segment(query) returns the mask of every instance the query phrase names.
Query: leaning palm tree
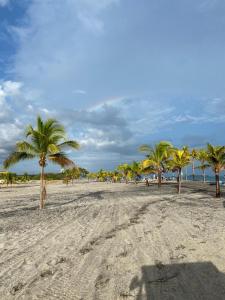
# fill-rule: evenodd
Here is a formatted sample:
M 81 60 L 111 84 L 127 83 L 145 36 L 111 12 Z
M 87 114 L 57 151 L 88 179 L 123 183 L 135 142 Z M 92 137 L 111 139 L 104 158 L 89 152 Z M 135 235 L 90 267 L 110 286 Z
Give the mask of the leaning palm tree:
M 73 165 L 73 163 L 67 156 L 63 149 L 67 147 L 78 149 L 79 145 L 76 141 L 70 140 L 66 140 L 64 127 L 56 120 L 51 118 L 44 121 L 38 115 L 36 128 L 33 128 L 31 125 L 27 126 L 25 133 L 26 139 L 17 143 L 15 151 L 10 154 L 8 158 L 4 162 L 4 167 L 7 169 L 12 165 L 20 161 L 29 159 L 38 158 L 39 160 L 39 165 L 41 170 L 40 175 L 40 209 L 44 208 L 45 201 L 46 195 L 45 178 L 44 171 L 47 164 L 47 160 L 53 163 L 55 163 L 63 167 L 70 165 Z
M 186 146 L 182 149 L 174 149 L 171 154 L 171 158 L 172 157 L 167 163 L 168 168 L 172 171 L 176 171 L 178 175 L 177 176 L 177 181 L 178 183 L 177 190 L 180 195 L 181 189 L 181 179 L 182 169 L 190 163 L 190 160 L 191 156 Z
M 139 151 L 143 152 L 147 152 L 147 158 L 142 162 L 142 166 L 143 170 L 149 169 L 152 173 L 153 168 L 154 169 L 158 176 L 158 187 L 162 186 L 161 185 L 162 179 L 162 172 L 165 171 L 165 164 L 169 157 L 172 148 L 172 144 L 169 142 L 165 141 L 161 141 L 153 147 L 146 145 L 144 145 L 140 146 Z
M 210 165 L 211 166 L 214 173 L 215 173 L 216 189 L 216 197 L 220 197 L 220 173 L 225 167 L 225 146 L 214 146 L 210 144 L 208 144 L 207 147 L 207 160 Z
M 205 149 L 201 149 L 198 151 L 197 158 L 200 162 L 200 164 L 197 168 L 201 170 L 202 172 L 203 181 L 205 184 L 205 170 L 211 166 L 207 163 L 207 161 L 208 155 L 206 150 Z

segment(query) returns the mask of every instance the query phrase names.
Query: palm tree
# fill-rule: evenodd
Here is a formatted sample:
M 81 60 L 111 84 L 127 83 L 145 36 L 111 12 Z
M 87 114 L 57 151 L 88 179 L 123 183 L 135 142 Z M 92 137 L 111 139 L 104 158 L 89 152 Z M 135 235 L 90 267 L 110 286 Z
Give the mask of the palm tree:
M 67 182 L 71 181 L 72 185 L 75 178 L 76 179 L 80 178 L 80 169 L 76 166 L 71 167 L 73 168 L 69 168 L 64 171 L 65 178 L 65 182 Z
M 76 141 L 70 140 L 66 140 L 65 135 L 65 130 L 63 126 L 56 120 L 51 118 L 44 121 L 38 115 L 36 128 L 33 128 L 31 125 L 27 126 L 25 133 L 26 139 L 17 143 L 15 151 L 10 154 L 8 158 L 4 162 L 4 167 L 7 168 L 16 163 L 20 161 L 29 159 L 38 158 L 39 160 L 39 165 L 41 170 L 40 175 L 40 209 L 44 208 L 44 204 L 46 196 L 45 178 L 44 171 L 47 164 L 47 160 L 53 163 L 55 163 L 63 167 L 69 165 L 73 165 L 73 163 L 67 156 L 63 149 L 67 147 L 78 149 L 79 145 Z
M 207 163 L 207 161 L 208 155 L 206 150 L 204 149 L 200 149 L 198 152 L 198 153 L 197 157 L 201 164 L 197 168 L 201 170 L 202 172 L 203 181 L 205 184 L 205 170 L 211 166 Z
M 113 183 L 120 182 L 122 175 L 122 174 L 117 171 L 119 170 L 113 170 L 115 171 L 108 172 L 108 176 L 111 180 Z
M 141 173 L 147 175 L 152 174 L 156 175 L 154 174 L 158 174 L 157 173 L 153 166 L 152 165 L 148 166 L 145 166 L 146 162 L 145 164 L 145 160 L 140 162 L 141 169 Z M 145 181 L 146 186 L 150 186 L 149 181 L 149 180 L 146 176 Z
M 165 166 L 166 162 L 169 158 L 172 147 L 172 143 L 165 141 L 161 141 L 153 147 L 146 145 L 144 145 L 140 146 L 139 151 L 143 152 L 147 152 L 147 158 L 142 162 L 142 166 L 143 170 L 149 169 L 151 170 L 155 170 L 158 176 L 158 187 L 162 186 L 161 185 L 162 179 L 162 172 L 165 171 Z
M 192 163 L 192 178 L 194 182 L 195 179 L 195 161 L 198 157 L 198 151 L 196 149 L 192 149 L 191 153 Z
M 214 173 L 215 173 L 216 189 L 216 197 L 220 197 L 220 173 L 225 167 L 225 146 L 214 146 L 210 144 L 207 144 L 207 160 L 210 165 L 211 166 Z
M 130 178 L 134 179 L 135 183 L 137 183 L 137 177 L 140 177 L 142 171 L 141 164 L 138 162 L 134 161 L 130 164 L 129 168 L 130 167 L 128 174 L 128 178 L 129 176 Z
M 102 169 L 100 169 L 97 173 L 97 177 L 98 181 L 102 182 L 106 181 L 108 176 L 108 172 Z
M 12 184 L 16 182 L 16 175 L 15 173 L 7 172 L 5 175 L 5 182 L 7 186 L 10 184 L 12 188 Z
M 87 175 L 88 181 L 90 181 L 92 179 L 93 180 L 97 179 L 97 174 L 93 172 L 89 172 Z
M 120 165 L 117 167 L 118 170 L 122 172 L 122 174 L 125 179 L 126 185 L 128 182 L 128 176 L 130 169 L 130 168 L 129 164 L 125 163 Z
M 190 160 L 191 156 L 186 146 L 182 149 L 174 149 L 171 154 L 172 159 L 168 161 L 167 166 L 168 164 L 169 170 L 170 168 L 173 172 L 176 171 L 178 172 L 177 180 L 178 183 L 177 190 L 180 195 L 181 189 L 181 179 L 182 169 L 190 163 Z

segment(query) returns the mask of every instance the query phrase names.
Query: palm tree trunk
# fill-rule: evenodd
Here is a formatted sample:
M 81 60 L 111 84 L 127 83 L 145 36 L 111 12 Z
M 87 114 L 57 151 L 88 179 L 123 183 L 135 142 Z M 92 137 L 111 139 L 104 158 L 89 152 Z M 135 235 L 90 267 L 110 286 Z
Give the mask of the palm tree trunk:
M 192 163 L 192 178 L 194 182 L 195 179 L 195 163 L 193 158 Z
M 44 204 L 46 195 L 45 178 L 44 173 L 44 166 L 41 166 L 40 184 L 40 209 L 43 209 L 44 208 Z
M 216 187 L 216 197 L 219 198 L 220 198 L 220 178 L 219 173 L 215 173 Z
M 206 179 L 205 181 L 206 178 L 205 177 L 205 169 L 203 169 L 203 181 L 205 184 Z
M 162 187 L 161 186 L 162 180 L 162 176 L 161 171 L 158 171 L 158 188 Z
M 181 169 L 179 169 L 178 172 L 178 186 L 177 191 L 178 189 L 178 194 L 182 193 L 181 192 Z
M 150 185 L 149 182 L 148 178 L 146 178 L 145 181 L 146 186 L 149 186 Z

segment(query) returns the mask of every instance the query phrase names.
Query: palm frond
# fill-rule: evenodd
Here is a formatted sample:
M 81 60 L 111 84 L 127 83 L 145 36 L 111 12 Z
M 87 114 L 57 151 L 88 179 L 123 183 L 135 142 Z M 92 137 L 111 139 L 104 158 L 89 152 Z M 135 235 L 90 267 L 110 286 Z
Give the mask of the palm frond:
M 51 154 L 55 154 L 60 152 L 60 147 L 58 145 L 54 144 L 49 144 L 48 146 L 48 150 Z
M 39 115 L 37 118 L 37 131 L 41 132 L 42 133 L 43 132 L 44 124 L 44 123 L 41 117 Z
M 48 154 L 48 159 L 53 163 L 57 164 L 63 167 L 68 166 L 73 166 L 74 164 L 74 162 L 68 158 L 64 152 L 60 152 L 55 154 L 49 155 Z
M 58 135 L 62 138 L 61 139 L 65 138 L 65 130 L 64 126 L 60 124 L 57 120 L 53 119 L 48 119 L 44 124 L 43 133 L 49 136 L 50 138 L 57 134 Z
M 144 169 L 151 168 L 155 168 L 156 167 L 157 169 L 158 165 L 155 161 L 150 159 L 147 159 L 143 161 L 142 164 L 142 168 Z
M 144 144 L 140 146 L 139 149 L 140 152 L 151 152 L 153 150 L 152 147 L 146 144 Z
M 20 141 L 22 142 L 18 142 L 16 145 L 16 148 L 18 152 L 25 152 L 29 154 L 35 155 L 37 152 L 37 150 L 34 145 L 31 144 L 25 141 Z
M 196 166 L 195 169 L 199 169 L 202 170 L 206 169 L 210 167 L 210 164 L 201 164 L 203 165 Z
M 80 147 L 79 143 L 75 141 L 71 140 L 67 141 L 66 141 L 58 145 L 59 148 L 69 147 L 75 149 L 79 149 Z
M 5 169 L 9 168 L 12 164 L 13 165 L 22 160 L 31 159 L 32 159 L 36 156 L 35 155 L 27 153 L 28 152 L 18 152 L 14 151 L 16 152 L 12 152 L 4 162 L 3 164 Z
M 34 130 L 32 126 L 33 125 L 28 125 L 25 130 L 25 136 L 27 137 L 31 135 L 32 135 L 32 134 Z

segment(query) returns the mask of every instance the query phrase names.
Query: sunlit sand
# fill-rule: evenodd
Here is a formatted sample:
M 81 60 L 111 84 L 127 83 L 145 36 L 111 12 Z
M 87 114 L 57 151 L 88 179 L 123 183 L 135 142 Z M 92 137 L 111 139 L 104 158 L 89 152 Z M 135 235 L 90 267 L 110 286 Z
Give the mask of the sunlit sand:
M 225 253 L 224 249 L 225 241 L 224 231 L 225 227 L 223 200 L 214 198 L 214 187 L 197 183 L 183 183 L 182 195 L 177 195 L 175 184 L 163 184 L 160 190 L 156 184 L 148 187 L 143 184 L 108 183 L 84 182 L 66 186 L 60 183 L 48 185 L 48 196 L 45 210 L 39 210 L 39 184 L 25 184 L 10 188 L 1 188 L 0 211 L 0 299 L 86 299 L 100 299 L 104 300 L 129 299 L 174 299 L 178 300 L 193 299 L 225 299 Z

